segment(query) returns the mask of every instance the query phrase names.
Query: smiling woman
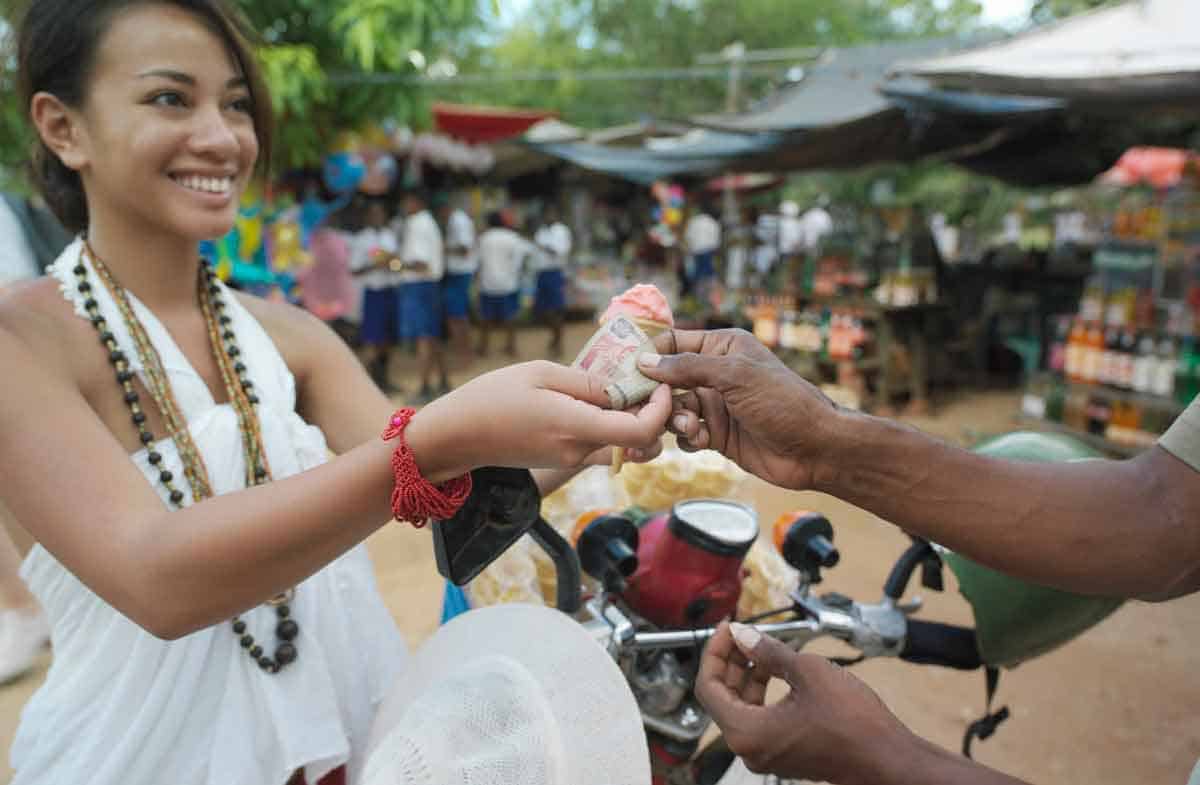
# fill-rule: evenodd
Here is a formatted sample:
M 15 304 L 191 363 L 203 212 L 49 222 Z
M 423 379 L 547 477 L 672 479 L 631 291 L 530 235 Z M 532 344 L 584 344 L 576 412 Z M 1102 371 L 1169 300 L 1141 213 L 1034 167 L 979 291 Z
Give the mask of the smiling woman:
M 665 387 L 639 413 L 604 411 L 605 395 L 583 372 L 541 362 L 512 366 L 474 380 L 416 413 L 394 410 L 338 336 L 300 309 L 233 294 L 198 257 L 197 242 L 226 235 L 270 137 L 269 103 L 244 36 L 221 0 L 39 0 L 30 4 L 18 36 L 23 97 L 38 138 L 39 185 L 56 212 L 79 236 L 40 279 L 0 298 L 0 467 L 0 496 L 33 540 L 21 574 L 48 614 L 56 663 L 27 706 L 11 753 L 16 785 L 87 782 L 96 785 L 172 782 L 176 785 L 338 783 L 355 777 L 378 702 L 403 670 L 405 646 L 377 591 L 363 540 L 390 520 L 449 516 L 471 489 L 467 472 L 486 465 L 560 468 L 559 481 L 586 460 L 608 461 L 605 444 L 647 449 L 656 444 L 672 405 Z

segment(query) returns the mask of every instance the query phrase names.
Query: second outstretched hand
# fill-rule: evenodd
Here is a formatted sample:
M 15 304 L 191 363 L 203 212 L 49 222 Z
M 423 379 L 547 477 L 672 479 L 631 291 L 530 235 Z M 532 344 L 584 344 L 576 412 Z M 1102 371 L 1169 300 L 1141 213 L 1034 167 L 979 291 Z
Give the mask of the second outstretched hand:
M 705 647 L 695 693 L 721 729 L 728 747 L 742 758 L 751 771 L 844 785 L 1022 785 L 1019 781 L 955 755 L 916 736 L 899 721 L 868 686 L 846 670 L 817 655 L 802 654 L 746 625 L 724 623 Z M 767 686 L 772 678 L 782 679 L 790 689 L 777 703 L 766 704 Z
M 408 438 L 423 474 L 432 482 L 439 482 L 477 467 L 488 465 L 533 468 L 562 468 L 582 466 L 608 445 L 652 454 L 666 426 L 672 408 L 669 389 L 662 385 L 644 406 L 631 411 L 611 411 L 602 380 L 582 371 L 542 360 L 507 367 L 480 376 L 424 408 L 408 428 Z
M 684 391 L 676 400 L 670 427 L 684 450 L 715 449 L 750 472 L 775 485 L 795 489 L 811 488 L 838 408 L 818 390 L 786 367 L 776 355 L 743 330 L 689 331 L 672 330 L 659 335 L 654 342 L 660 354 L 642 354 L 638 368 L 648 377 Z

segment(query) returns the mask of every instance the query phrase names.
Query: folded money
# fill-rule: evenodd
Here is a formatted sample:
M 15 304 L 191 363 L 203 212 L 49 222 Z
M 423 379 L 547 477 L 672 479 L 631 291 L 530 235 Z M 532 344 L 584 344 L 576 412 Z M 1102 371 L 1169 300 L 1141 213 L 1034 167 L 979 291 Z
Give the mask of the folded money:
M 571 366 L 581 368 L 605 380 L 606 384 L 604 390 L 614 410 L 622 410 L 647 400 L 659 384 L 640 373 L 636 365 L 637 357 L 644 352 L 654 352 L 654 347 L 652 342 L 630 317 L 618 315 L 603 323 L 581 351 Z

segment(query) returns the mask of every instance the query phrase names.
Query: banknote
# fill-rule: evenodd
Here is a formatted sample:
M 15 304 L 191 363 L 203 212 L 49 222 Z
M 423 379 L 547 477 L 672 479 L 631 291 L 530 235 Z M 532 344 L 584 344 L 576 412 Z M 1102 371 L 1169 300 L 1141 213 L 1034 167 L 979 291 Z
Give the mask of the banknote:
M 572 367 L 581 368 L 604 379 L 607 383 L 604 389 L 613 409 L 622 410 L 642 402 L 649 398 L 658 385 L 656 381 L 650 379 L 641 374 L 636 365 L 637 358 L 643 351 L 653 351 L 653 344 L 644 332 L 628 317 L 618 315 L 604 323 L 590 339 L 574 361 Z

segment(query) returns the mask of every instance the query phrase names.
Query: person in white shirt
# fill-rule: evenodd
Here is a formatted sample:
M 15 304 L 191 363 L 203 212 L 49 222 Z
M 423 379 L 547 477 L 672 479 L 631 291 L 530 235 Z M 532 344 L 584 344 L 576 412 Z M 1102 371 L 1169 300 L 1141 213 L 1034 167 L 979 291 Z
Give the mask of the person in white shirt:
M 684 242 L 687 261 L 685 283 L 687 290 L 701 295 L 715 277 L 715 258 L 721 244 L 721 227 L 707 206 L 701 208 L 689 219 L 684 232 Z
M 560 219 L 558 209 L 553 205 L 548 205 L 544 211 L 542 227 L 536 232 L 534 240 L 540 251 L 534 312 L 550 328 L 551 336 L 547 351 L 550 357 L 556 359 L 562 356 L 562 341 L 563 325 L 566 307 L 566 284 L 565 273 L 572 247 L 572 236 L 570 230 Z
M 405 194 L 404 209 L 407 216 L 401 250 L 401 283 L 399 297 L 399 332 L 401 339 L 415 341 L 421 376 L 421 387 L 415 402 L 427 403 L 450 390 L 441 344 L 442 332 L 441 282 L 445 270 L 443 237 L 435 219 L 428 209 L 425 195 L 415 190 Z M 432 383 L 436 371 L 440 387 L 435 390 Z
M 498 210 L 487 215 L 488 228 L 480 235 L 478 245 L 479 267 L 479 304 L 482 323 L 477 351 L 480 356 L 487 356 L 490 333 L 502 327 L 506 328 L 507 338 L 505 352 L 510 358 L 516 355 L 514 318 L 520 309 L 520 279 L 524 259 L 538 253 L 536 247 L 507 226 L 503 216 Z
M 801 232 L 803 249 L 811 253 L 817 251 L 825 238 L 832 233 L 834 227 L 832 218 L 825 206 L 825 201 L 823 197 L 818 203 L 805 212 L 800 218 Z
M 388 214 L 383 202 L 373 201 L 366 204 L 363 228 L 354 235 L 351 245 L 351 270 L 361 283 L 363 292 L 359 338 L 364 348 L 364 362 L 372 378 L 385 393 L 397 391 L 388 376 L 389 361 L 392 348 L 399 336 L 397 323 L 399 274 L 393 268 L 400 250 L 400 245 L 395 233 L 388 225 Z
M 781 203 L 778 222 L 778 251 L 785 259 L 799 254 L 804 248 L 804 233 L 799 206 L 796 202 L 788 200 Z
M 478 267 L 478 257 L 476 251 L 476 234 L 474 222 L 464 209 L 455 205 L 452 199 L 446 198 L 437 206 L 438 218 L 445 231 L 445 252 L 446 270 L 442 282 L 442 305 L 451 347 L 456 351 L 464 353 L 469 349 L 469 335 L 470 289 Z

